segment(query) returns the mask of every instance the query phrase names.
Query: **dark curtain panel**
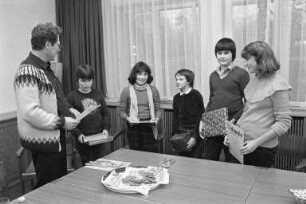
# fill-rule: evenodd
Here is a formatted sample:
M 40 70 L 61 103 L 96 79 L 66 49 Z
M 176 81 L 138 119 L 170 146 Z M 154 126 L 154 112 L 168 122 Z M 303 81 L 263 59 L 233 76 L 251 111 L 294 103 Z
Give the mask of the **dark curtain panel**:
M 63 63 L 63 86 L 66 94 L 77 87 L 74 75 L 77 65 L 82 64 L 88 64 L 92 66 L 95 71 L 96 77 L 94 81 L 94 87 L 102 91 L 104 95 L 106 94 L 105 73 L 104 55 L 103 46 L 102 10 L 101 5 L 101 0 L 56 0 L 56 15 L 57 25 L 61 27 L 63 31 L 61 38 L 62 49 L 59 55 L 59 61 Z

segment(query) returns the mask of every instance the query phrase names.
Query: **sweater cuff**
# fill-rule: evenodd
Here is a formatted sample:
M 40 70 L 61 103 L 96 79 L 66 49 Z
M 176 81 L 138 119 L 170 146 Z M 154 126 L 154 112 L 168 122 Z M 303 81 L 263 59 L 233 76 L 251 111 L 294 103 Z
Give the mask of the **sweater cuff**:
M 55 124 L 55 129 L 62 129 L 64 127 L 65 123 L 65 118 L 62 116 L 58 117 L 57 117 L 55 122 L 56 126 Z

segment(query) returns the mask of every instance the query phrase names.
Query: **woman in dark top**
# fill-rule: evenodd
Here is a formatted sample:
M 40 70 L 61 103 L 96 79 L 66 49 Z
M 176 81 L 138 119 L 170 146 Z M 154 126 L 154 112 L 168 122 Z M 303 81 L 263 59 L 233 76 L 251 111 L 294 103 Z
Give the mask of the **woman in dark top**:
M 192 136 L 187 143 L 187 148 L 190 151 L 183 152 L 179 152 L 179 156 L 184 156 L 198 158 L 200 157 L 201 141 L 199 137 L 199 132 L 198 130 L 201 117 L 204 110 L 203 98 L 200 92 L 193 88 L 194 82 L 194 74 L 191 70 L 185 69 L 181 69 L 175 74 L 176 84 L 180 92 L 175 95 L 173 99 L 173 124 L 172 134 L 182 133 L 186 132 L 190 132 Z

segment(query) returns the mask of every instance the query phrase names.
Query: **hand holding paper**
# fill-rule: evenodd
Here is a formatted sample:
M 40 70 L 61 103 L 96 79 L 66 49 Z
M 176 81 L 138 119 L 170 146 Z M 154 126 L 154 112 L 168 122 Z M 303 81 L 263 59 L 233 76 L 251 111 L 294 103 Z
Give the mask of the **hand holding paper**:
M 100 105 L 96 106 L 95 105 L 91 105 L 87 107 L 87 108 L 75 119 L 79 121 L 81 120 L 93 111 L 99 107 L 100 107 Z

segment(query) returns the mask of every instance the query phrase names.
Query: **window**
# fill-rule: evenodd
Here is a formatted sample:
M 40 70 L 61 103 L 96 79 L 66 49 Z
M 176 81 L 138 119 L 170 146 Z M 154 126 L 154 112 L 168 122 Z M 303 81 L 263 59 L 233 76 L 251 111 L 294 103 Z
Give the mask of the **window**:
M 306 105 L 306 83 L 304 79 L 306 74 L 306 54 L 305 50 L 306 42 L 306 11 L 306 0 L 284 0 L 280 1 L 270 0 L 207 0 L 203 1 L 193 0 L 176 1 L 172 0 L 135 0 L 131 1 L 119 0 L 102 0 L 105 53 L 107 72 L 107 83 L 108 97 L 119 97 L 122 88 L 128 85 L 127 78 L 131 69 L 136 62 L 143 61 L 151 66 L 154 78 L 153 82 L 159 90 L 162 97 L 171 98 L 177 91 L 175 84 L 174 75 L 176 71 L 182 68 L 192 69 L 196 73 L 195 86 L 203 95 L 205 104 L 208 100 L 209 90 L 208 81 L 209 75 L 218 66 L 214 54 L 214 45 L 222 37 L 232 37 L 237 45 L 236 65 L 242 66 L 241 51 L 246 44 L 256 40 L 266 41 L 270 44 L 281 64 L 280 72 L 292 86 L 291 100 Z

